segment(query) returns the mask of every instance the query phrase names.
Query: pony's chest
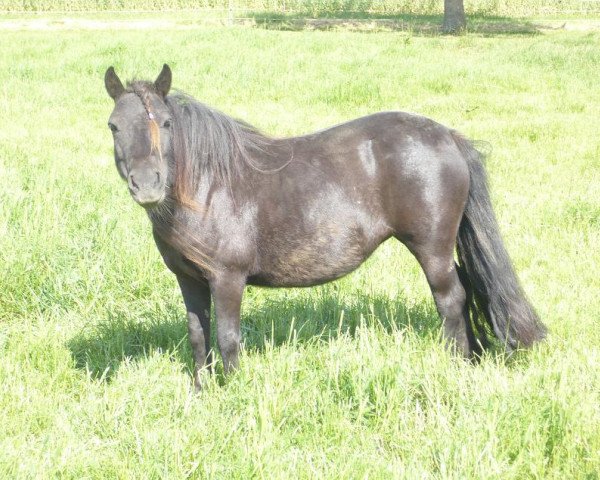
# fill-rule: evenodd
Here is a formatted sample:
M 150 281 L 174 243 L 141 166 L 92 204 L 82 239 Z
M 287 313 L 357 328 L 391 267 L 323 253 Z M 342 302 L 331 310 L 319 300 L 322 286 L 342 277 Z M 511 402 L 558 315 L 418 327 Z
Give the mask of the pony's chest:
M 172 245 L 165 240 L 155 231 L 153 231 L 155 243 L 165 264 L 169 270 L 177 275 L 183 274 L 196 279 L 206 279 L 206 273 L 200 268 L 198 264 L 187 258 L 177 246 Z

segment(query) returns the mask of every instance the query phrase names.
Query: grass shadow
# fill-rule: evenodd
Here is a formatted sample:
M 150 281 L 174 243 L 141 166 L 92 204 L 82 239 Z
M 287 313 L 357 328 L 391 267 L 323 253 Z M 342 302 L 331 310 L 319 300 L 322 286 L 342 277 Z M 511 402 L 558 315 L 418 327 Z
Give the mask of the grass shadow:
M 318 16 L 314 18 L 301 14 L 285 14 L 273 12 L 248 12 L 245 19 L 238 19 L 239 23 L 251 22 L 257 27 L 266 29 L 299 31 L 300 30 L 345 30 L 367 32 L 393 31 L 404 32 L 420 36 L 436 36 L 442 34 L 443 15 L 418 15 L 412 14 L 382 15 L 359 12 L 339 12 L 332 16 Z M 498 16 L 470 15 L 467 19 L 467 32 L 484 36 L 511 35 L 535 35 L 552 27 L 534 23 L 530 21 Z
M 111 314 L 104 320 L 80 332 L 69 340 L 67 345 L 75 362 L 76 368 L 87 371 L 92 378 L 111 380 L 124 362 L 136 361 L 146 358 L 154 352 L 164 352 L 170 355 L 175 360 L 187 364 L 191 368 L 190 350 L 187 339 L 187 327 L 179 309 L 174 308 L 177 312 L 167 316 L 142 315 L 134 318 L 121 314 L 116 315 Z
M 334 284 L 330 286 L 319 287 L 314 294 L 307 296 L 268 299 L 262 303 L 246 306 L 242 326 L 245 348 L 249 350 L 262 351 L 267 343 L 276 347 L 289 342 L 292 337 L 296 343 L 314 342 L 319 340 L 328 341 L 343 335 L 353 336 L 359 326 L 380 328 L 388 332 L 398 329 L 411 331 L 420 336 L 429 337 L 438 333 L 441 324 L 433 302 L 426 301 L 412 305 L 402 296 L 392 299 L 386 295 L 369 292 L 355 291 L 350 294 L 343 292 Z
M 253 302 L 251 297 L 244 302 L 241 328 L 244 346 L 247 351 L 262 352 L 268 344 L 276 347 L 291 341 L 302 343 L 334 339 L 343 334 L 353 335 L 359 325 L 374 326 L 390 331 L 397 329 L 409 329 L 417 335 L 428 338 L 440 334 L 440 320 L 432 302 L 408 306 L 405 299 L 401 297 L 391 300 L 386 296 L 356 292 L 342 296 L 336 284 L 316 288 L 316 294 L 304 295 L 277 293 L 260 302 Z M 139 361 L 158 351 L 169 355 L 173 360 L 181 363 L 191 372 L 193 367 L 182 305 L 168 305 L 166 313 L 157 314 L 150 312 L 131 318 L 122 313 L 109 315 L 105 320 L 79 333 L 69 341 L 68 345 L 77 368 L 87 371 L 92 378 L 110 381 L 124 362 Z M 215 331 L 213 327 L 211 342 L 216 351 Z

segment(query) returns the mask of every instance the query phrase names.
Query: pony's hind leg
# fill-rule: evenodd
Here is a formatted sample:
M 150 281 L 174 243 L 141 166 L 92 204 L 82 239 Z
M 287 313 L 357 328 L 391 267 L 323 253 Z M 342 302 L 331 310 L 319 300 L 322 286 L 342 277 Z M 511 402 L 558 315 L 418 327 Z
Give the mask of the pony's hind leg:
M 469 319 L 469 311 L 467 301 L 467 295 L 459 277 L 453 255 L 454 245 L 440 248 L 430 244 L 406 244 L 418 260 L 424 272 L 434 298 L 438 312 L 443 322 L 445 338 L 451 348 L 466 357 L 471 356 L 475 345 L 474 338 Z

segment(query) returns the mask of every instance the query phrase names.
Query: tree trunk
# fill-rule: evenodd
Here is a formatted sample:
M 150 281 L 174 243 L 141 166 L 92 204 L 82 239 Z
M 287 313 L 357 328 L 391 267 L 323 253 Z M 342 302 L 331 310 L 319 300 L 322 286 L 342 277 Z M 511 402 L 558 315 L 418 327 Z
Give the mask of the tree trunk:
M 466 28 L 466 19 L 465 17 L 463 0 L 444 0 L 444 9 L 443 32 L 452 34 L 459 33 Z

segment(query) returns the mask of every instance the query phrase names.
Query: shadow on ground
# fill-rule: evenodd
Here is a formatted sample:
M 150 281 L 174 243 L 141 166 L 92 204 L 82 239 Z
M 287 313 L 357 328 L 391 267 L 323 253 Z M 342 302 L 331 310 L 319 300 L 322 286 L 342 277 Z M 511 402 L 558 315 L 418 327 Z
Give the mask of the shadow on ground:
M 364 13 L 338 15 L 334 18 L 325 17 L 311 18 L 303 15 L 262 12 L 249 12 L 242 18 L 235 20 L 240 23 L 251 23 L 260 28 L 279 30 L 344 30 L 370 32 L 389 31 L 407 32 L 413 35 L 433 36 L 442 34 L 442 26 L 443 17 L 439 15 L 372 15 Z M 467 20 L 467 28 L 466 33 L 475 33 L 485 36 L 508 35 L 536 35 L 545 30 L 558 28 L 508 17 L 488 16 L 469 16 Z
M 334 339 L 343 334 L 354 335 L 358 326 L 365 325 L 383 329 L 388 332 L 397 329 L 408 329 L 418 336 L 425 338 L 440 335 L 440 321 L 432 302 L 407 306 L 406 299 L 401 297 L 390 300 L 387 296 L 359 293 L 339 295 L 336 286 L 320 289 L 313 295 L 274 294 L 275 299 L 254 303 L 250 297 L 243 304 L 242 331 L 243 341 L 246 351 L 262 352 L 268 344 L 276 347 L 293 341 L 299 344 Z M 160 351 L 168 354 L 191 370 L 192 365 L 190 348 L 187 337 L 187 329 L 182 306 L 173 304 L 167 307 L 167 315 L 154 315 L 150 312 L 134 319 L 127 319 L 122 314 L 109 316 L 106 320 L 72 338 L 68 344 L 77 368 L 90 372 L 92 378 L 110 380 L 116 373 L 123 362 L 145 358 L 153 352 Z M 212 344 L 216 350 L 213 327 Z

